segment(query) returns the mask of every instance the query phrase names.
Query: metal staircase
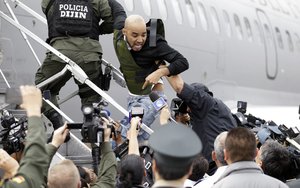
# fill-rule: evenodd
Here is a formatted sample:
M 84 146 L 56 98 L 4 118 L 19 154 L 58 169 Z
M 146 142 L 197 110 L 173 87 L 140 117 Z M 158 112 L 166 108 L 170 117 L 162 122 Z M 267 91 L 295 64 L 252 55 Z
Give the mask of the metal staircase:
M 105 99 L 108 103 L 112 105 L 123 114 L 128 117 L 128 112 L 106 93 L 95 85 L 93 82 L 91 82 L 86 74 L 78 65 L 63 54 L 58 51 L 51 46 L 46 43 L 40 38 L 29 30 L 20 24 L 17 19 L 7 0 L 2 0 L 10 13 L 11 17 L 6 14 L 0 9 L 0 15 L 2 19 L 8 22 L 20 30 L 21 34 L 25 40 L 32 53 L 36 58 L 39 65 L 41 64 L 38 59 L 35 52 L 27 38 L 29 36 L 41 45 L 53 53 L 66 62 L 65 68 L 60 72 L 48 79 L 41 83 L 36 86 L 41 87 L 51 82 L 68 71 L 72 72 L 73 77 L 78 81 L 86 84 L 90 87 Z M 73 160 L 75 164 L 82 165 L 90 167 L 92 162 L 92 156 L 90 147 L 81 141 L 81 135 L 80 130 L 71 130 L 71 137 L 70 141 L 62 145 L 59 149 L 57 153 L 53 158 L 52 163 L 55 163 L 65 158 Z M 112 79 L 122 87 L 126 87 L 126 83 L 121 72 L 111 64 L 104 60 L 101 63 L 105 66 L 109 66 L 112 70 Z M 47 25 L 46 19 L 24 4 L 18 0 L 11 0 L 15 5 L 20 7 L 43 23 Z M 11 87 L 1 69 L 0 70 L 1 75 L 5 82 L 5 86 L 0 85 L 0 104 L 4 104 L 5 88 Z M 68 122 L 73 123 L 74 121 L 63 112 L 54 105 L 47 99 L 43 98 L 43 100 L 51 106 L 67 120 Z M 44 122 L 47 129 L 48 135 L 52 133 L 53 129 L 51 122 L 44 116 Z M 15 110 L 7 104 L 0 107 L 8 109 L 14 114 L 17 115 L 17 114 L 21 115 L 22 111 Z M 78 93 L 75 91 L 69 95 L 66 99 L 61 100 L 61 102 L 65 102 L 75 96 Z M 147 132 L 151 134 L 153 132 L 150 128 L 143 124 L 141 128 Z M 24 110 L 23 113 L 24 116 Z

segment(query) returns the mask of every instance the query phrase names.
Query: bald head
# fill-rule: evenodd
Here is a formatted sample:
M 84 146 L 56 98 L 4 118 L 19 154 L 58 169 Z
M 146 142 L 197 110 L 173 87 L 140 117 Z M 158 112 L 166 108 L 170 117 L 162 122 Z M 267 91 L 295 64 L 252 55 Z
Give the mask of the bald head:
M 62 160 L 60 163 L 56 164 L 52 167 L 50 169 L 48 173 L 48 188 L 66 188 L 64 187 L 73 188 L 79 188 L 81 184 L 80 179 L 79 173 L 77 168 L 74 163 L 70 160 Z
M 128 29 L 132 27 L 139 26 L 144 26 L 146 29 L 146 24 L 143 18 L 144 17 L 142 17 L 139 15 L 131 15 L 127 17 L 125 21 L 125 26 L 123 27 Z
M 145 43 L 147 36 L 146 24 L 144 20 L 141 16 L 137 15 L 131 15 L 126 18 L 124 27 L 122 31 L 122 32 L 126 39 L 127 43 L 133 51 L 140 51 Z
M 216 138 L 214 142 L 214 148 L 215 156 L 216 160 L 218 160 L 216 163 L 218 162 L 220 164 L 216 164 L 222 166 L 224 165 L 228 165 L 227 164 L 224 158 L 224 151 L 223 153 L 225 146 L 225 142 L 228 132 L 226 131 L 221 133 L 216 137 Z

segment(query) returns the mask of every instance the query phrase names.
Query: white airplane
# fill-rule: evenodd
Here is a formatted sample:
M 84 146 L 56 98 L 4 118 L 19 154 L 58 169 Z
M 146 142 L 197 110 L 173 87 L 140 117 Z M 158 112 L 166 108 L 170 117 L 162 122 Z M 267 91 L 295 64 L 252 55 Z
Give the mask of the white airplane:
M 300 125 L 298 106 L 300 102 L 300 87 L 298 87 L 300 64 L 300 26 L 299 22 L 300 14 L 300 3 L 295 0 L 118 0 L 123 6 L 128 14 L 141 14 L 145 19 L 152 18 L 162 18 L 165 24 L 166 38 L 170 45 L 183 54 L 189 60 L 190 68 L 182 74 L 186 83 L 199 82 L 207 85 L 217 98 L 221 99 L 236 113 L 236 102 L 239 100 L 248 102 L 248 112 L 266 120 L 273 120 L 279 124 L 283 123 L 289 126 Z M 34 83 L 34 75 L 39 65 L 36 59 L 42 62 L 46 49 L 27 36 L 37 55 L 37 59 L 33 56 L 19 30 L 1 18 L 0 23 L 0 67 L 11 84 L 16 85 Z M 20 23 L 43 39 L 46 39 L 47 27 L 36 18 L 14 4 L 18 4 L 16 0 L 4 0 L 0 4 L 0 10 L 9 15 L 5 3 L 10 3 Z M 104 49 L 104 58 L 118 68 L 118 62 L 112 44 L 112 35 L 105 35 L 100 37 L 100 41 Z M 82 121 L 79 98 L 75 97 L 61 105 L 63 111 L 76 121 Z M 126 107 L 127 89 L 123 88 L 112 82 L 108 94 L 124 107 Z M 62 89 L 61 98 L 68 95 L 78 88 L 72 80 Z M 40 7 L 40 2 L 32 1 L 23 1 L 28 6 L 44 17 Z M 170 100 L 176 95 L 165 80 L 166 94 Z M 123 115 L 112 109 L 117 120 Z M 1 84 L 5 87 L 3 79 Z

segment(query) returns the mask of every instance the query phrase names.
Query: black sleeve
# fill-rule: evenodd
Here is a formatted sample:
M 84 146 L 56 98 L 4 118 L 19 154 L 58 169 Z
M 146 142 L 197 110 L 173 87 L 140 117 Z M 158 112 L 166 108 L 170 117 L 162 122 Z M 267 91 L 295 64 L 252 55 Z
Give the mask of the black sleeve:
M 166 61 L 170 64 L 168 67 L 170 74 L 169 76 L 176 75 L 181 73 L 189 68 L 189 64 L 186 58 L 176 50 L 169 46 L 166 40 L 165 41 L 162 37 L 158 36 L 157 42 L 157 46 L 156 50 L 157 50 L 156 54 L 158 54 L 158 58 L 161 60 L 165 60 Z
M 180 94 L 177 94 L 177 96 L 183 100 L 191 109 L 192 113 L 195 113 L 201 119 L 203 119 L 205 117 L 209 110 L 213 106 L 214 102 L 214 98 L 212 97 L 207 93 L 203 90 L 196 90 L 191 86 L 185 83 L 184 84 L 183 88 Z
M 116 30 L 120 30 L 125 27 L 124 26 L 125 20 L 127 16 L 125 11 L 121 4 L 119 3 L 115 0 L 109 0 L 109 4 L 111 8 L 114 21 L 113 28 Z

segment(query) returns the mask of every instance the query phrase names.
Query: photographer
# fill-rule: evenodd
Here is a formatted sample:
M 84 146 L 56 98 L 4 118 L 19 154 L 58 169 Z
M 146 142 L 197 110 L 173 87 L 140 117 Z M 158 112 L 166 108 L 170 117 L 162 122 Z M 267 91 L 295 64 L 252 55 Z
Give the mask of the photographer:
M 21 86 L 20 88 L 22 100 L 21 108 L 25 109 L 28 117 L 28 130 L 24 152 L 24 156 L 21 161 L 20 166 L 15 176 L 10 179 L 1 179 L 1 186 L 5 188 L 36 188 L 41 187 L 45 179 L 43 179 L 47 172 L 47 167 L 48 161 L 47 154 L 45 146 L 46 142 L 46 136 L 44 128 L 41 117 L 41 113 L 42 99 L 40 90 L 33 86 Z M 1 158 L 0 161 L 5 159 L 6 158 Z M 3 169 L 6 171 L 9 169 L 5 168 Z
M 89 186 L 92 188 L 100 187 L 104 188 L 114 188 L 116 180 L 115 181 L 116 173 L 116 159 L 114 154 L 111 148 L 110 138 L 111 132 L 110 128 L 107 128 L 106 120 L 103 124 L 104 132 L 104 141 L 101 145 L 101 154 L 102 154 L 100 163 L 98 167 L 98 176 L 97 181 Z M 80 187 L 81 183 L 79 174 L 77 169 L 75 165 L 72 161 L 68 160 L 64 160 L 59 163 L 55 165 L 49 170 L 48 177 L 48 188 L 61 188 L 59 187 L 66 188 L 64 187 L 72 188 L 76 188 Z
M 184 82 L 180 75 L 174 75 L 176 76 L 166 77 L 170 84 L 177 94 L 177 96 L 185 102 L 188 108 L 188 112 L 191 117 L 191 122 L 192 128 L 197 134 L 203 143 L 207 143 L 203 145 L 203 154 L 210 164 L 209 172 L 207 173 L 211 175 L 216 169 L 216 166 L 214 162 L 211 157 L 211 153 L 213 149 L 214 140 L 221 132 L 230 130 L 236 126 L 236 122 L 232 115 L 230 110 L 222 101 L 218 99 L 213 97 L 213 93 L 204 85 L 199 83 L 194 83 L 190 85 L 185 83 Z
M 133 117 L 131 120 L 131 126 L 128 132 L 127 133 L 127 138 L 129 139 L 128 154 L 123 158 L 122 159 L 120 165 L 120 171 L 116 187 L 119 188 L 142 187 L 144 187 L 142 185 L 145 174 L 144 160 L 140 155 L 138 141 L 137 137 L 138 135 L 138 125 L 142 118 L 138 117 Z

